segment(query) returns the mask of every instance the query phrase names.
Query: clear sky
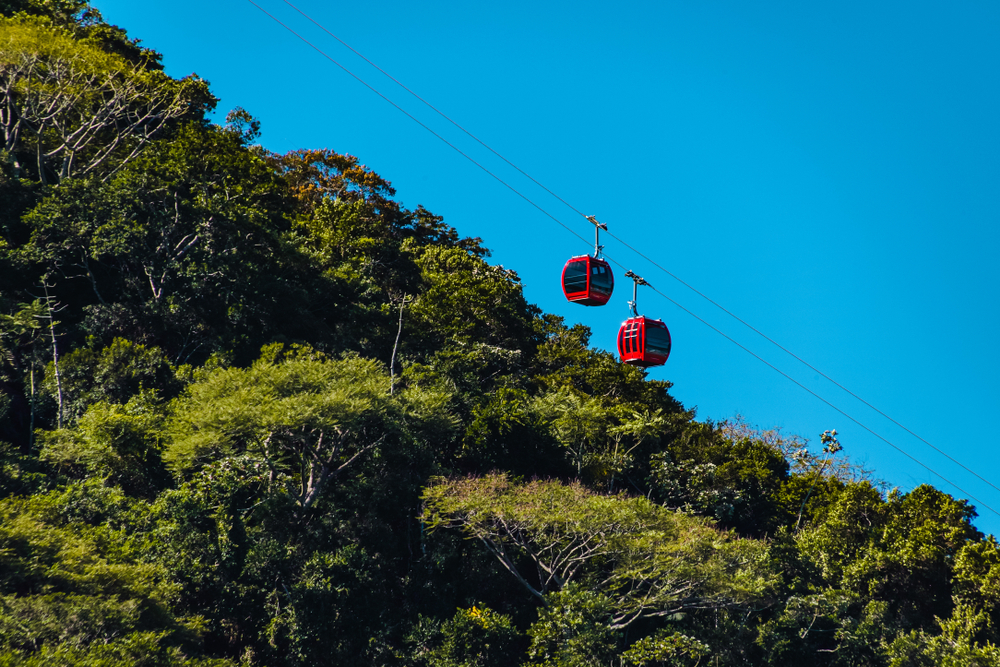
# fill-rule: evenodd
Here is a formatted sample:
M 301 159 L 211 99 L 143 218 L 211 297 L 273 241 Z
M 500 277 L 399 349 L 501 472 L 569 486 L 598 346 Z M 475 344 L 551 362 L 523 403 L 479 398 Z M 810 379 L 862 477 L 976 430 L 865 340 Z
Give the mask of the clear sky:
M 664 267 L 999 487 L 1000 461 L 992 431 L 998 416 L 1000 278 L 996 259 L 1000 238 L 1000 6 L 992 0 L 960 2 L 633 2 L 620 9 L 607 2 L 295 2 L 300 8 L 575 207 L 597 217 Z M 467 235 L 483 237 L 496 262 L 519 272 L 532 303 L 593 328 L 593 344 L 611 350 L 631 291 L 619 269 L 616 296 L 602 309 L 566 304 L 558 284 L 565 259 L 589 251 L 584 244 L 268 18 L 246 0 L 148 2 L 94 0 L 106 18 L 165 55 L 166 70 L 177 77 L 195 72 L 211 82 L 222 113 L 241 105 L 263 122 L 262 144 L 274 151 L 324 147 L 355 155 L 393 183 L 404 206 L 423 205 Z M 1000 493 L 795 361 L 656 268 L 608 238 L 606 252 L 683 305 L 966 491 L 949 485 L 677 307 L 651 292 L 640 293 L 640 311 L 666 320 L 675 340 L 671 359 L 649 376 L 674 382 L 673 394 L 707 420 L 743 415 L 752 423 L 808 437 L 815 447 L 823 430 L 837 428 L 846 453 L 904 491 L 926 481 L 960 497 L 978 497 L 980 530 L 999 533 Z M 279 0 L 255 1 L 589 240 L 593 234 L 584 220 L 440 118 Z

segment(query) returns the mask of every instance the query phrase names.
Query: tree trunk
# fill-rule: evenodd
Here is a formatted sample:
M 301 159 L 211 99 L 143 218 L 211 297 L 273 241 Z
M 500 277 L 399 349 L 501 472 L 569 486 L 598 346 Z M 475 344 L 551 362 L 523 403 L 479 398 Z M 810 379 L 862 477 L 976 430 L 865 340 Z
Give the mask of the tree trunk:
M 401 300 L 400 304 L 398 328 L 390 362 L 390 395 L 394 394 L 395 372 L 395 364 L 398 347 L 401 337 L 403 322 L 403 311 L 408 299 L 404 297 Z
M 33 439 L 35 420 L 35 392 L 34 369 L 34 361 L 32 360 L 30 371 L 30 405 L 29 440 L 29 454 L 33 449 Z
M 61 387 L 61 380 L 59 368 L 59 362 L 57 342 L 55 331 L 56 322 L 54 318 L 56 309 L 53 307 L 52 298 L 49 294 L 47 281 L 43 281 L 43 285 L 45 292 L 45 301 L 48 312 L 49 326 L 54 368 L 54 375 L 56 383 L 58 412 L 57 413 L 57 425 L 60 430 L 63 426 L 63 395 Z

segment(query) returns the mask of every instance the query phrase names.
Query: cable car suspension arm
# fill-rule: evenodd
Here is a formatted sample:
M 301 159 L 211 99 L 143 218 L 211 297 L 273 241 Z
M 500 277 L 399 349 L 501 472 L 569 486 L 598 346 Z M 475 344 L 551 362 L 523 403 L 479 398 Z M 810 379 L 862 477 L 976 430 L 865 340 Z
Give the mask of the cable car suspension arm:
M 595 216 L 584 216 L 595 225 L 595 246 L 594 257 L 600 259 L 604 246 L 599 244 L 599 233 L 601 229 L 607 230 L 607 225 L 598 221 Z
M 637 287 L 641 285 L 653 287 L 647 281 L 630 270 L 627 270 L 624 275 L 629 278 L 632 278 L 634 282 L 633 289 L 633 299 L 628 302 L 631 309 L 632 315 L 634 317 L 638 317 L 637 304 Z

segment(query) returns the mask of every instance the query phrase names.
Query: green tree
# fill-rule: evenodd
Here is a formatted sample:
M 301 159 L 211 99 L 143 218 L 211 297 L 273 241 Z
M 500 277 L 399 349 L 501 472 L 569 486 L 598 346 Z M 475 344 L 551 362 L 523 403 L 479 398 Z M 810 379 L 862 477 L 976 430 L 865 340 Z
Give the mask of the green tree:
M 611 424 L 611 417 L 600 400 L 565 390 L 540 395 L 534 402 L 533 408 L 544 422 L 548 425 L 556 440 L 566 451 L 567 457 L 575 469 L 576 475 L 580 476 L 586 470 L 591 478 L 601 479 L 600 468 L 603 461 L 602 455 L 607 451 L 609 438 L 607 431 Z
M 542 602 L 548 592 L 561 590 L 573 582 L 606 598 L 610 607 L 609 628 L 624 629 L 640 619 L 671 616 L 687 609 L 722 607 L 741 604 L 764 596 L 775 579 L 767 566 L 767 548 L 763 543 L 732 538 L 698 519 L 661 508 L 646 499 L 597 495 L 576 484 L 537 481 L 519 486 L 496 474 L 478 478 L 439 480 L 424 491 L 424 520 L 431 528 L 454 527 L 479 540 L 524 587 Z
M 538 475 L 569 473 L 561 447 L 549 436 L 547 427 L 534 408 L 532 400 L 524 390 L 502 387 L 482 398 L 478 404 L 474 405 L 468 418 L 461 451 L 458 458 L 462 469 L 472 472 L 483 473 L 499 469 L 512 470 L 515 474 Z
M 76 40 L 71 31 L 40 18 L 18 17 L 0 20 L 0 128 L 4 131 L 4 149 L 16 157 L 15 168 L 32 166 L 38 179 L 45 183 L 50 178 L 58 180 L 95 173 L 112 174 L 137 157 L 145 146 L 167 126 L 183 118 L 200 118 L 214 103 L 205 83 L 194 76 L 177 81 L 156 70 L 132 63 L 85 40 Z M 26 159 L 31 154 L 33 164 Z
M 266 331 L 282 320 L 277 315 L 284 295 L 293 306 L 281 266 L 280 233 L 287 227 L 280 208 L 287 198 L 282 184 L 261 157 L 248 150 L 232 132 L 190 124 L 180 128 L 171 140 L 157 142 L 106 183 L 71 178 L 23 218 L 32 231 L 29 242 L 11 253 L 25 275 L 48 272 L 61 299 L 72 306 L 65 320 L 81 325 L 107 346 L 116 335 L 140 343 L 157 343 L 176 361 L 182 362 L 234 347 L 246 353 L 250 344 L 259 348 Z
M 652 455 L 650 470 L 654 495 L 669 507 L 693 510 L 714 518 L 723 526 L 736 529 L 740 534 L 757 537 L 772 534 L 781 525 L 794 518 L 779 502 L 779 493 L 789 478 L 789 463 L 779 449 L 764 441 L 748 437 L 731 441 L 712 429 L 695 427 L 689 431 L 687 438 L 676 438 L 664 451 Z
M 710 647 L 703 642 L 678 632 L 661 631 L 655 634 L 645 637 L 628 648 L 622 655 L 623 664 L 638 667 L 653 667 L 658 665 L 684 667 L 696 667 L 710 652 Z
M 64 24 L 74 23 L 82 20 L 90 8 L 86 0 L 0 0 L 0 15 L 7 16 L 12 16 L 17 13 L 22 12 L 34 15 L 46 16 Z
M 54 465 L 62 472 L 79 477 L 96 477 L 136 495 L 153 496 L 170 482 L 161 457 L 161 434 L 164 417 L 161 401 L 153 390 L 138 393 L 125 404 L 98 402 L 91 405 L 75 427 L 40 433 L 41 457 Z
M 41 300 L 35 300 L 30 303 L 19 304 L 12 315 L 0 314 L 0 353 L 2 360 L 0 367 L 0 384 L 3 390 L 2 414 L 0 418 L 0 424 L 5 424 L 4 432 L 15 441 L 23 434 L 26 427 L 28 437 L 23 439 L 26 451 L 31 449 L 36 417 L 38 395 L 42 387 L 41 356 L 39 347 L 44 335 L 44 319 L 46 310 Z M 27 424 L 17 424 L 17 412 L 29 414 Z M 27 397 L 27 410 L 17 404 L 24 403 Z M 21 390 L 27 384 L 27 393 Z M 11 425 L 8 419 L 15 422 Z
M 475 342 L 499 347 L 516 353 L 527 354 L 532 351 L 534 340 L 531 324 L 536 309 L 525 301 L 519 280 L 514 272 L 499 266 L 491 266 L 479 257 L 463 249 L 434 246 L 419 247 L 411 243 L 403 246 L 413 252 L 415 261 L 427 286 L 410 308 L 413 317 L 424 330 L 434 331 L 438 335 L 465 345 Z
M 892 492 L 884 502 L 878 492 L 866 483 L 846 486 L 831 506 L 823 522 L 811 529 L 802 531 L 796 539 L 802 552 L 819 569 L 824 581 L 833 586 L 856 592 L 864 599 L 884 600 L 903 628 L 928 627 L 939 617 L 949 617 L 952 607 L 950 582 L 956 557 L 965 546 L 982 537 L 969 522 L 975 513 L 966 501 L 959 501 L 925 484 L 906 494 Z
M 974 638 L 989 621 L 987 615 L 959 605 L 949 619 L 937 621 L 940 628 L 940 634 L 919 630 L 897 637 L 886 649 L 889 667 L 995 667 L 1000 665 L 1000 647 L 990 642 L 977 643 Z
M 459 608 L 452 618 L 440 624 L 429 624 L 425 618 L 408 640 L 417 645 L 412 653 L 418 662 L 429 667 L 500 667 L 511 664 L 520 646 L 520 636 L 510 617 L 486 607 L 475 605 L 469 608 Z
M 142 561 L 131 537 L 141 522 L 141 510 L 116 491 L 104 488 L 98 483 L 88 482 L 27 499 L 0 500 L 0 631 L 0 659 L 9 664 L 51 664 L 122 664 L 131 658 L 138 664 L 198 664 L 186 656 L 200 652 L 203 620 L 195 616 L 185 617 L 174 612 L 179 587 L 168 578 L 165 568 Z
M 539 612 L 539 619 L 527 630 L 532 642 L 528 650 L 528 665 L 543 667 L 597 667 L 609 664 L 615 655 L 620 635 L 609 626 L 609 619 L 613 614 L 613 604 L 598 592 L 584 590 L 570 585 L 562 590 L 546 594 L 546 604 Z
M 99 401 L 117 404 L 123 404 L 144 390 L 154 390 L 169 398 L 175 396 L 183 385 L 177 377 L 177 371 L 164 352 L 158 347 L 139 344 L 116 337 L 109 346 L 99 351 L 91 347 L 80 347 L 60 357 L 60 371 L 65 404 L 64 413 L 67 422 L 71 424 L 81 417 L 90 405 Z M 49 394 L 54 393 L 51 363 L 46 373 L 46 388 Z
M 435 418 L 444 404 L 427 399 L 426 393 L 414 390 L 391 397 L 388 393 L 388 376 L 378 362 L 352 357 L 333 361 L 306 349 L 284 353 L 280 345 L 265 348 L 263 356 L 248 369 L 220 369 L 191 384 L 172 407 L 165 458 L 180 473 L 220 457 L 249 453 L 268 464 L 273 482 L 281 475 L 289 475 L 295 485 L 293 496 L 304 509 L 318 501 L 326 485 L 363 456 L 379 447 L 386 439 L 399 437 L 408 406 L 414 406 L 426 419 Z

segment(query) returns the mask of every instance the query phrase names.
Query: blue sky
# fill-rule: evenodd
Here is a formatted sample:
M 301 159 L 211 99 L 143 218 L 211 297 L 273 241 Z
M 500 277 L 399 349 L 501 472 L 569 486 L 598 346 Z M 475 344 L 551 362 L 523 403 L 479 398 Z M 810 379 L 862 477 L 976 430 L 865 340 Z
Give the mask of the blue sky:
M 999 457 L 990 430 L 998 415 L 1000 280 L 995 259 L 1000 241 L 1000 4 L 979 0 L 960 3 L 635 2 L 623 9 L 597 2 L 386 2 L 340 3 L 300 0 L 296 5 L 575 207 L 601 220 L 660 264 L 942 450 L 1000 487 Z M 557 279 L 567 257 L 589 251 L 581 242 L 265 16 L 246 0 L 156 3 L 95 0 L 106 18 L 165 55 L 166 70 L 177 77 L 195 72 L 211 82 L 222 113 L 241 105 L 263 122 L 262 142 L 268 149 L 329 148 L 354 155 L 393 183 L 406 207 L 425 206 L 467 235 L 483 237 L 496 262 L 519 272 L 529 301 L 594 329 L 593 344 L 611 350 L 630 292 L 619 269 L 617 294 L 605 308 L 586 308 L 564 302 Z M 639 295 L 640 311 L 666 320 L 674 339 L 673 356 L 650 376 L 674 382 L 673 394 L 707 420 L 743 415 L 752 423 L 817 440 L 823 430 L 837 428 L 846 453 L 903 491 L 925 482 L 967 497 L 671 303 L 648 291 Z M 684 306 L 980 500 L 980 529 L 1000 534 L 1000 499 L 999 493 L 757 336 L 670 277 L 608 238 L 606 252 Z M 440 118 L 279 0 L 255 1 L 584 237 L 593 236 L 584 220 Z

